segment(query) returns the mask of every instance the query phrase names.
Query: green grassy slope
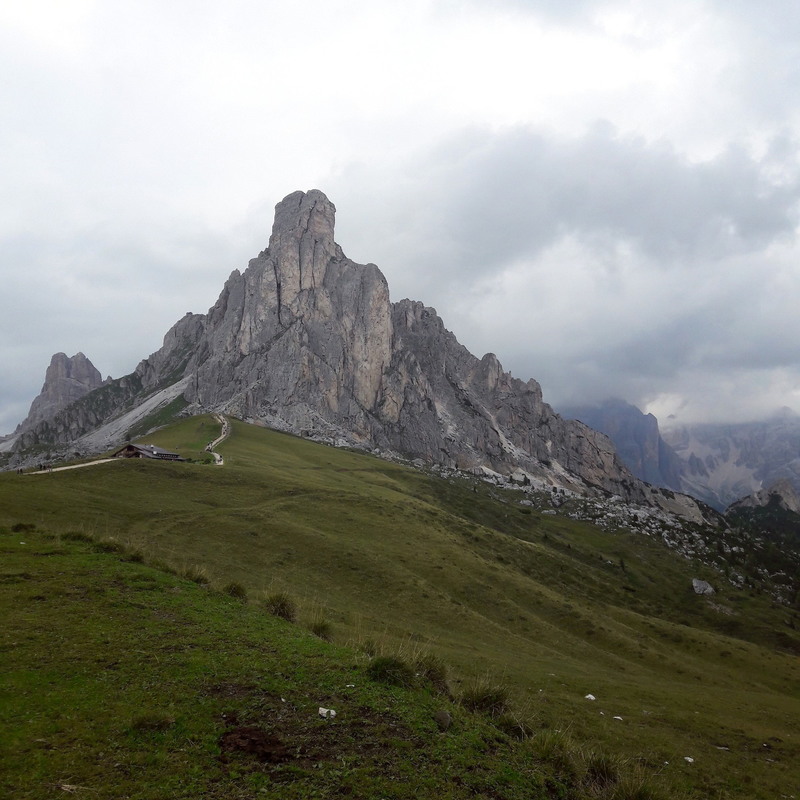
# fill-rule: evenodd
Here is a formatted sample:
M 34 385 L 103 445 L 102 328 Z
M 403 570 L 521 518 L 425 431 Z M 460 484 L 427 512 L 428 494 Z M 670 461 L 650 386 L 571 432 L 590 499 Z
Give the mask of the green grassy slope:
M 518 506 L 515 496 L 462 480 L 447 481 L 361 454 L 337 450 L 237 422 L 230 439 L 221 445 L 225 467 L 135 461 L 31 477 L 0 475 L 0 525 L 33 524 L 44 530 L 116 539 L 148 560 L 161 560 L 180 570 L 202 566 L 216 585 L 238 580 L 254 599 L 260 591 L 287 590 L 300 602 L 302 616 L 330 621 L 337 641 L 392 651 L 402 646 L 425 648 L 443 657 L 455 669 L 455 691 L 475 677 L 488 674 L 511 687 L 516 706 L 536 730 L 569 730 L 572 738 L 645 763 L 673 793 L 686 791 L 692 796 L 770 798 L 790 793 L 800 782 L 797 722 L 800 717 L 798 643 L 784 609 L 772 607 L 767 597 L 727 588 L 719 577 L 674 555 L 644 536 L 600 530 L 588 524 Z M 189 419 L 148 437 L 150 442 L 186 453 L 200 451 L 217 429 L 209 417 Z M 721 590 L 710 600 L 692 593 L 691 577 L 707 578 Z
M 0 596 L 6 614 L 2 633 L 4 664 L 0 709 L 0 794 L 18 799 L 66 796 L 102 798 L 229 798 L 380 797 L 393 798 L 498 796 L 523 799 L 571 791 L 575 776 L 562 776 L 528 744 L 518 745 L 485 719 L 469 713 L 422 684 L 417 689 L 387 686 L 368 677 L 367 660 L 346 649 L 334 647 L 257 608 L 164 572 L 110 554 L 74 538 L 6 530 L 0 537 L 3 568 Z M 443 734 L 433 716 L 441 710 L 451 714 L 451 727 Z M 336 718 L 322 719 L 320 706 L 337 710 Z

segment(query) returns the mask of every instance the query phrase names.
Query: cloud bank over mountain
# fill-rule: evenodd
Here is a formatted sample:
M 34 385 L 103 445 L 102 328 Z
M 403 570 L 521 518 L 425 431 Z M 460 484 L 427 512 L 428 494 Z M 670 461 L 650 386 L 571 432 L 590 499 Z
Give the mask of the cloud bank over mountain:
M 85 352 L 105 375 L 127 373 L 184 311 L 204 311 L 213 303 L 221 280 L 266 245 L 274 200 L 295 189 L 322 188 L 337 206 L 339 240 L 355 261 L 378 263 L 396 300 L 408 296 L 435 306 L 446 323 L 473 352 L 493 351 L 517 376 L 541 381 L 546 399 L 557 404 L 620 396 L 664 418 L 675 413 L 681 421 L 752 418 L 784 405 L 800 408 L 798 224 L 800 115 L 796 106 L 800 37 L 800 10 L 791 2 L 678 2 L 659 8 L 615 0 L 564 4 L 534 0 L 374 2 L 310 0 L 301 7 L 236 0 L 221 7 L 154 3 L 36 0 L 0 10 L 0 66 L 7 77 L 0 89 L 0 151 L 5 191 L 0 202 L 0 430 L 9 431 L 23 418 L 53 352 Z
M 760 159 L 734 147 L 706 161 L 694 162 L 665 143 L 625 137 L 604 125 L 571 140 L 526 128 L 501 133 L 475 132 L 449 144 L 450 162 L 444 164 L 439 151 L 424 154 L 383 176 L 391 198 L 387 203 L 362 202 L 369 177 L 354 169 L 344 177 L 340 188 L 359 221 L 357 232 L 345 218 L 342 236 L 354 235 L 359 251 L 377 250 L 394 288 L 403 263 L 413 265 L 411 273 L 402 273 L 402 292 L 418 290 L 431 302 L 450 311 L 445 317 L 475 350 L 496 349 L 516 373 L 536 375 L 553 401 L 570 403 L 621 395 L 642 406 L 661 403 L 674 414 L 685 399 L 696 417 L 744 418 L 778 407 L 778 397 L 796 395 L 797 337 L 800 325 L 792 311 L 800 288 L 796 268 L 798 172 L 785 170 L 775 178 L 773 147 Z M 434 214 L 416 214 L 416 197 Z M 397 222 L 396 208 L 406 209 L 408 219 Z M 683 399 L 670 410 L 669 394 Z M 400 174 L 416 176 L 401 182 Z

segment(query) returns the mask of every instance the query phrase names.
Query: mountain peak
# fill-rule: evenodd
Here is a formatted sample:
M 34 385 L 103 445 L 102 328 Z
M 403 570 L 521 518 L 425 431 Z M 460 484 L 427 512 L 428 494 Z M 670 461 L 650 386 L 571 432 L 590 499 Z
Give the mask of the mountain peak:
M 295 241 L 310 237 L 313 241 L 333 245 L 336 207 L 322 191 L 313 189 L 306 192 L 296 191 L 288 195 L 276 205 L 270 247 L 287 239 Z
M 330 261 L 343 259 L 343 254 L 334 240 L 335 206 L 320 190 L 310 190 L 306 192 L 297 191 L 288 195 L 276 205 L 274 222 L 267 251 L 268 261 L 277 282 L 278 306 L 290 305 L 299 293 L 307 289 L 315 289 L 322 285 Z
M 29 428 L 41 421 L 49 418 L 103 383 L 102 376 L 87 357 L 80 351 L 70 358 L 62 351 L 53 355 L 46 371 L 44 384 L 40 393 L 32 402 L 28 416 L 18 427 L 17 431 Z
M 507 475 L 522 471 L 528 481 L 543 487 L 558 486 L 582 493 L 605 492 L 700 518 L 694 502 L 649 491 L 620 463 L 609 439 L 585 426 L 562 419 L 543 400 L 536 381 L 523 382 L 506 373 L 494 353 L 477 359 L 448 331 L 434 309 L 412 300 L 392 304 L 386 280 L 375 264 L 358 264 L 348 259 L 334 240 L 335 207 L 320 190 L 292 192 L 277 204 L 269 245 L 240 273 L 232 273 L 210 313 L 185 317 L 166 335 L 163 348 L 138 365 L 135 374 L 115 381 L 101 419 L 75 408 L 20 438 L 19 449 L 55 440 L 69 442 L 120 411 L 160 396 L 171 400 L 180 393 L 193 412 L 213 410 L 324 440 L 402 454 L 447 468 Z

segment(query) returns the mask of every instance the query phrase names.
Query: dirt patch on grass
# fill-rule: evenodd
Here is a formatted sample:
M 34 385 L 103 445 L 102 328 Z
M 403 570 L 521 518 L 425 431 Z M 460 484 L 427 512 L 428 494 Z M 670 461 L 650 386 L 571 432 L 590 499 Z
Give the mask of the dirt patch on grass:
M 299 705 L 275 695 L 254 691 L 244 685 L 218 684 L 214 693 L 234 702 L 221 716 L 227 729 L 219 737 L 222 764 L 236 763 L 241 770 L 249 760 L 252 769 L 268 769 L 274 780 L 295 780 L 307 770 L 322 762 L 356 760 L 363 766 L 369 765 L 377 771 L 397 758 L 398 748 L 410 750 L 424 746 L 423 738 L 415 734 L 394 715 L 380 712 L 362 705 L 350 704 L 343 698 L 328 698 L 320 696 L 319 703 L 333 706 L 337 711 L 336 717 L 323 719 L 317 712 L 317 703 Z
M 209 695 L 231 698 L 245 698 L 253 695 L 259 690 L 254 685 L 250 684 L 228 683 L 219 683 L 208 687 L 207 691 Z
M 281 763 L 289 760 L 292 756 L 287 746 L 276 736 L 254 725 L 248 726 L 238 726 L 222 734 L 219 744 L 223 754 L 233 752 L 245 753 L 264 763 Z

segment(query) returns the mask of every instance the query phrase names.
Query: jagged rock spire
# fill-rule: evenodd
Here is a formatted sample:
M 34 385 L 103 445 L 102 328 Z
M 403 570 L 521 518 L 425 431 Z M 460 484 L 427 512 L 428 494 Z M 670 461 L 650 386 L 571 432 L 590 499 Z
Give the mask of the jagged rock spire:
M 234 270 L 208 315 L 187 315 L 166 335 L 163 348 L 141 363 L 134 374 L 118 380 L 118 391 L 107 392 L 108 400 L 126 408 L 169 385 L 177 386 L 195 411 L 221 411 L 303 434 L 388 450 L 451 467 L 509 473 L 521 471 L 544 485 L 559 485 L 582 490 L 598 488 L 638 501 L 649 499 L 651 493 L 622 466 L 609 439 L 581 423 L 563 420 L 544 402 L 537 381 L 524 382 L 506 373 L 493 353 L 477 359 L 447 330 L 435 310 L 407 299 L 391 304 L 386 280 L 375 264 L 359 265 L 347 258 L 334 240 L 335 207 L 321 191 L 292 192 L 277 205 L 269 246 L 240 273 Z M 65 412 L 40 434 L 63 441 L 75 436 L 75 419 Z M 35 431 L 25 441 L 40 442 Z
M 51 417 L 102 384 L 102 376 L 87 357 L 81 351 L 69 358 L 63 351 L 53 355 L 46 371 L 45 380 L 40 393 L 32 402 L 28 416 L 17 428 L 17 432 L 31 428 L 38 423 Z

